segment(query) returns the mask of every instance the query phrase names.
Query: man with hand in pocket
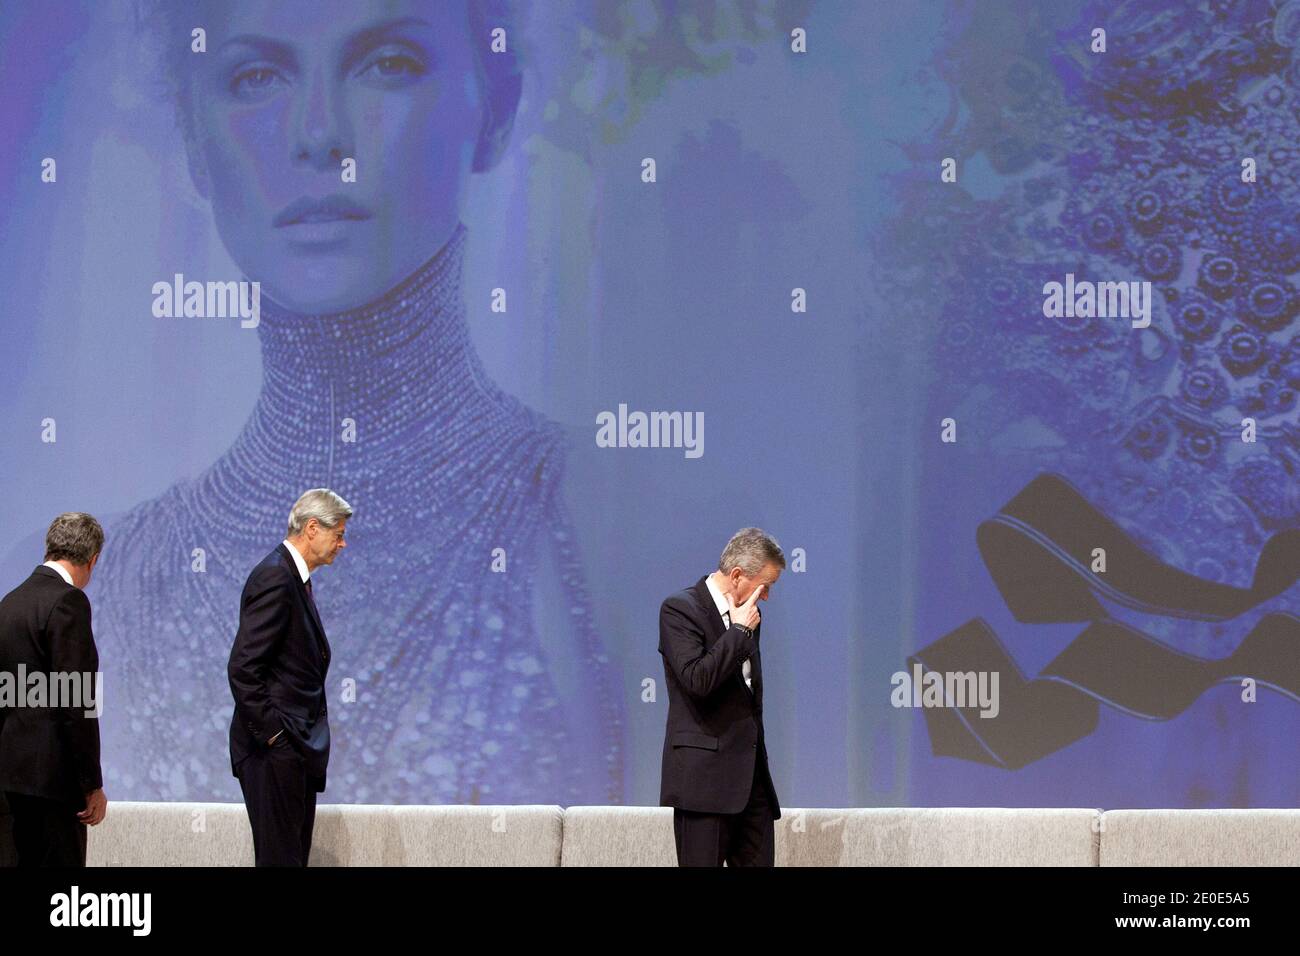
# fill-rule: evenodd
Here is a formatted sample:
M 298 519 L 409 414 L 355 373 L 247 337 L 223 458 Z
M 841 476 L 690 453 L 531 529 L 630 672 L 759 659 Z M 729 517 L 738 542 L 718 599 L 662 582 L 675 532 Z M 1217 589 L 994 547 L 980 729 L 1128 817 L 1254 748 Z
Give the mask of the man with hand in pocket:
M 762 674 L 759 647 L 761 616 L 756 602 L 766 600 L 787 562 L 776 540 L 759 528 L 738 530 L 723 550 L 717 570 L 701 578 L 695 585 L 670 596 L 661 604 L 659 650 L 663 658 L 669 702 L 662 765 L 660 806 L 673 806 L 676 853 L 681 866 L 774 866 L 774 821 L 780 817 L 780 808 L 769 770 L 762 719 Z
M 227 668 L 235 706 L 230 729 L 231 772 L 239 779 L 250 821 L 256 866 L 306 866 L 310 855 L 317 795 L 325 789 L 330 743 L 325 686 L 331 651 L 314 599 L 311 575 L 319 566 L 331 564 L 343 546 L 346 522 L 354 512 L 345 500 L 326 488 L 305 492 L 290 510 L 287 538 L 252 570 L 242 592 L 239 625 Z

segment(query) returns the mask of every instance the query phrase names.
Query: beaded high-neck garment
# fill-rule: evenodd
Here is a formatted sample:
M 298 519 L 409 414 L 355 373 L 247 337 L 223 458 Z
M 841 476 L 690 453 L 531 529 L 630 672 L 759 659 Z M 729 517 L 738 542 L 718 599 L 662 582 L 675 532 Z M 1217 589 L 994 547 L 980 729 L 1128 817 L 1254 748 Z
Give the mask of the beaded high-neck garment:
M 621 687 L 597 634 L 559 487 L 563 464 L 562 431 L 487 380 L 470 341 L 459 287 L 466 229 L 460 223 L 448 243 L 419 270 L 372 305 L 338 314 L 303 316 L 263 301 L 260 327 L 264 381 L 255 409 L 231 449 L 203 474 L 128 512 L 107 529 L 107 545 L 95 575 L 95 631 L 105 675 L 104 770 L 109 792 L 117 799 L 222 800 L 239 797 L 228 759 L 228 728 L 233 706 L 225 668 L 238 621 L 240 593 L 249 570 L 281 540 L 290 504 L 308 487 L 330 486 L 354 506 L 345 549 L 317 581 L 315 596 L 333 651 L 326 688 L 332 737 L 328 790 L 330 802 L 407 803 L 619 803 L 623 789 Z M 564 660 L 542 650 L 533 614 L 541 563 L 552 562 L 571 633 L 560 637 Z

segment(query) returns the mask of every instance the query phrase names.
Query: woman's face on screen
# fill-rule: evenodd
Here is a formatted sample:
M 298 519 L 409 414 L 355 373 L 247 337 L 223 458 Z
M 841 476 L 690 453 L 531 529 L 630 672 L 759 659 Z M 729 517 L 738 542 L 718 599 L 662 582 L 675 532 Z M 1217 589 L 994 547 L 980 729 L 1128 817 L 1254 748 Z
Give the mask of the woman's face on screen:
M 292 310 L 311 313 L 344 310 L 376 299 L 420 266 L 449 238 L 458 219 L 482 119 L 481 96 L 464 2 L 436 0 L 207 0 L 193 19 L 207 30 L 207 53 L 190 53 L 193 71 L 189 97 L 189 146 L 196 185 L 210 200 L 219 234 L 236 263 L 271 299 Z

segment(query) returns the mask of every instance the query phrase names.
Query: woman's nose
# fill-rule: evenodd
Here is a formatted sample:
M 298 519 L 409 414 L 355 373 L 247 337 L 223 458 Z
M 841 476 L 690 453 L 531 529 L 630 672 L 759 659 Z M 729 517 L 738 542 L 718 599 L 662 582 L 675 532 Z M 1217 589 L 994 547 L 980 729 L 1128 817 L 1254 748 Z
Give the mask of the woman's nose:
M 302 163 L 317 169 L 340 169 L 344 158 L 351 155 L 351 121 L 347 114 L 346 99 L 341 83 L 329 79 L 323 69 L 317 68 L 309 74 L 297 108 L 293 149 L 295 162 Z

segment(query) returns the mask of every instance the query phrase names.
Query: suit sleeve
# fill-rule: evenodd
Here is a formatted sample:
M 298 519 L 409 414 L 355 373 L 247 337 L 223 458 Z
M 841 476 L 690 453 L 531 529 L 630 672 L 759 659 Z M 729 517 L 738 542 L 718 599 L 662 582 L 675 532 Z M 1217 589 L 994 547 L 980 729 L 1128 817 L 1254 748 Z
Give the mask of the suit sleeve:
M 687 693 L 696 698 L 706 698 L 738 671 L 741 664 L 755 652 L 754 638 L 733 625 L 706 651 L 703 631 L 685 612 L 670 600 L 663 603 L 660 613 L 660 650 L 668 666 Z
M 87 675 L 95 682 L 99 667 L 98 656 L 92 633 L 90 601 L 80 588 L 71 588 L 53 607 L 45 629 L 50 643 L 51 669 L 57 675 Z M 59 707 L 59 721 L 61 737 L 69 752 L 79 788 L 83 794 L 102 788 L 103 781 L 100 760 L 100 738 L 98 716 L 85 714 L 91 709 L 89 700 L 82 700 L 79 706 Z M 87 692 L 97 691 L 99 686 L 96 682 Z
M 264 743 L 284 726 L 267 691 L 266 682 L 268 669 L 283 639 L 289 623 L 291 595 L 288 574 L 277 572 L 251 579 L 245 588 L 241 603 L 240 622 L 228 665 L 228 676 L 239 719 L 258 740 Z

